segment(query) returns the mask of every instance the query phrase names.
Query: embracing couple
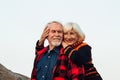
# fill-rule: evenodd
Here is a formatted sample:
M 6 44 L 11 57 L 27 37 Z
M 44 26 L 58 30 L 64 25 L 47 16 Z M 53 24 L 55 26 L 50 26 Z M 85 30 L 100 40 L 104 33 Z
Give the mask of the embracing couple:
M 50 22 L 46 25 L 40 38 L 37 42 L 36 45 L 36 54 L 35 58 L 32 72 L 31 76 L 31 80 L 103 80 L 98 72 L 94 66 L 92 61 L 91 48 L 84 40 L 85 40 L 85 35 L 78 24 L 76 23 L 70 22 L 63 25 L 59 22 L 57 21 L 53 21 L 51 22 Z M 47 38 L 48 42 L 48 46 L 44 46 L 44 42 Z

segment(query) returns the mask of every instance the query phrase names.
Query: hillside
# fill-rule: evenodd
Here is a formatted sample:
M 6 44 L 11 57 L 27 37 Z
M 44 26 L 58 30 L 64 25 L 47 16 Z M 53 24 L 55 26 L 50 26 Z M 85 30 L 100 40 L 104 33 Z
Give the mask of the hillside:
M 12 72 L 12 71 L 8 69 L 4 66 L 1 64 L 0 65 L 0 80 L 30 80 L 30 78 L 28 78 L 28 77 L 18 73 Z

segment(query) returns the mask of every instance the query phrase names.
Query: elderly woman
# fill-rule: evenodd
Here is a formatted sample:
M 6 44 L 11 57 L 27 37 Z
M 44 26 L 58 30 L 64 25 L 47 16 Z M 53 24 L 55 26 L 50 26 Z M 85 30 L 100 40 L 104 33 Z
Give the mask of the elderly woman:
M 65 52 L 67 56 L 67 57 L 71 59 L 79 68 L 80 65 L 80 68 L 83 64 L 85 73 L 85 78 L 83 79 L 88 80 L 102 80 L 101 76 L 100 75 L 94 66 L 92 62 L 91 48 L 88 44 L 84 42 L 85 38 L 85 35 L 80 28 L 78 24 L 70 22 L 71 23 L 66 23 L 68 24 L 64 25 L 64 38 L 63 45 L 65 49 L 64 53 Z M 68 51 L 70 52 L 67 52 Z

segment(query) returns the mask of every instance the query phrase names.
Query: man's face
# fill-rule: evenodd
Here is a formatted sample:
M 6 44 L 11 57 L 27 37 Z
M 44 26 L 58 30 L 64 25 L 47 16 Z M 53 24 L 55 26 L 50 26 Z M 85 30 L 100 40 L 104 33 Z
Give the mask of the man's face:
M 61 44 L 63 37 L 63 29 L 60 24 L 56 23 L 52 23 L 48 25 L 48 27 L 50 30 L 48 36 L 48 38 L 47 38 L 50 46 L 59 46 Z

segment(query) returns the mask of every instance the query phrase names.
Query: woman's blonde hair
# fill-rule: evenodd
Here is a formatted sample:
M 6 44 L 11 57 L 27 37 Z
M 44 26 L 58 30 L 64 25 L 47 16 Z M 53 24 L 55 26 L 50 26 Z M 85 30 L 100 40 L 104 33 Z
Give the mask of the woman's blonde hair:
M 86 40 L 85 39 L 85 35 L 78 24 L 76 23 L 70 22 L 64 25 L 64 32 L 66 32 L 73 29 L 79 36 L 82 41 Z

